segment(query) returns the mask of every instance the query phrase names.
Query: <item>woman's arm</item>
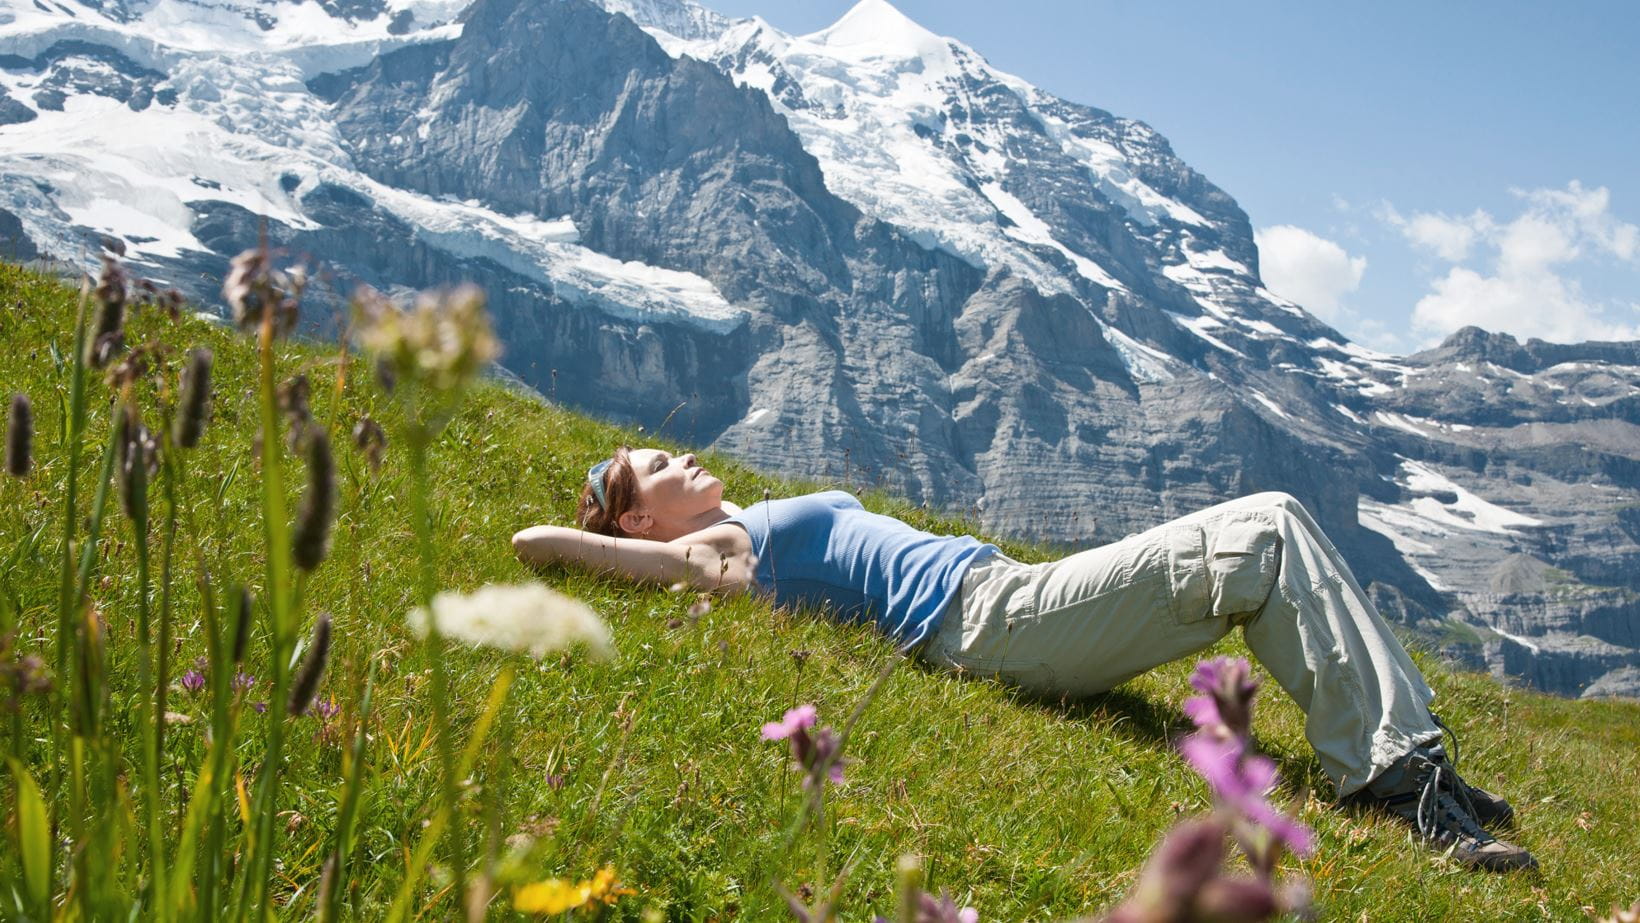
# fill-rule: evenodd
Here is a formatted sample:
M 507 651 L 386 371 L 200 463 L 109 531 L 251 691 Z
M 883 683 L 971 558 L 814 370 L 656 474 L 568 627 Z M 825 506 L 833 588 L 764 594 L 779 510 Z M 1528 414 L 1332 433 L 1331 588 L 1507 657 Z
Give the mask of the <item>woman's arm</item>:
M 538 525 L 518 531 L 511 539 L 517 555 L 525 564 L 577 563 L 595 570 L 616 572 L 636 580 L 668 585 L 681 581 L 701 589 L 737 591 L 745 586 L 744 568 L 724 566 L 719 555 L 708 546 L 690 543 L 663 542 L 634 538 L 616 538 L 569 527 Z

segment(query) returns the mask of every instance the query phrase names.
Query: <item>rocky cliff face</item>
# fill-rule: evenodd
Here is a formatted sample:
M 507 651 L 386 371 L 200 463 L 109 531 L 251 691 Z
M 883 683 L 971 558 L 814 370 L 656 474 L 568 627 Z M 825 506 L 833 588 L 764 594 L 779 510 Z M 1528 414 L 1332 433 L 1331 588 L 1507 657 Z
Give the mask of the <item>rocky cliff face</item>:
M 1562 694 L 1640 695 L 1640 516 L 1640 344 L 1551 344 L 1463 330 L 1438 349 L 1405 358 L 1370 353 L 1262 287 L 1249 222 L 1231 197 L 1190 168 L 1145 124 L 1055 98 L 992 68 L 968 46 L 927 33 L 881 0 L 866 0 L 828 30 L 799 38 L 678 0 L 484 0 L 213 4 L 181 26 L 144 2 L 110 2 L 66 13 L 13 2 L 0 17 L 0 232 L 19 255 L 81 260 L 97 237 L 116 235 L 141 267 L 209 301 L 226 258 L 254 241 L 261 225 L 290 253 L 321 263 L 336 301 L 359 281 L 390 290 L 472 278 L 489 290 L 512 372 L 544 394 L 593 412 L 643 423 L 788 474 L 890 488 L 927 503 L 975 510 L 990 530 L 1073 545 L 1107 541 L 1241 493 L 1274 488 L 1296 494 L 1315 511 L 1385 610 L 1454 656 Z

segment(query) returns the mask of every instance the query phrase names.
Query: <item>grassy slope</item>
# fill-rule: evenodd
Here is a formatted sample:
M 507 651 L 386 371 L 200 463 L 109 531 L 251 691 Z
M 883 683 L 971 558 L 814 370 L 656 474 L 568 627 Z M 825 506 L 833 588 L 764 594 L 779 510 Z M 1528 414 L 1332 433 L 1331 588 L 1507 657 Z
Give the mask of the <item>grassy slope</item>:
M 798 794 L 780 748 L 758 741 L 757 727 L 797 701 L 818 702 L 823 720 L 840 721 L 893 653 L 876 635 L 743 599 L 719 604 L 696 623 L 683 616 L 692 599 L 580 573 L 549 571 L 544 580 L 591 602 L 613 627 L 621 657 L 614 665 L 512 658 L 521 668 L 496 744 L 488 748 L 477 777 L 502 796 L 497 835 L 536 834 L 522 867 L 534 875 L 584 875 L 611 861 L 638 893 L 616 907 L 620 918 L 663 904 L 673 919 L 779 918 L 768 876 L 801 882 L 812 865 L 808 842 L 782 860 L 777 850 Z M 1206 807 L 1206 789 L 1171 752 L 1190 663 L 1173 664 L 1094 700 L 1031 702 L 994 683 L 960 680 L 905 663 L 858 727 L 848 779 L 832 804 L 831 868 L 856 860 L 845 920 L 888 911 L 894 857 L 909 849 L 930 858 L 932 880 L 994 920 L 1057 919 L 1101 908 L 1123 895 L 1155 840 L 1179 815 Z M 1640 827 L 1640 709 L 1631 704 L 1571 702 L 1500 687 L 1484 676 L 1451 673 L 1424 659 L 1443 715 L 1462 736 L 1467 774 L 1508 794 L 1521 810 L 1519 838 L 1541 858 L 1543 874 L 1505 877 L 1467 873 L 1431 855 L 1394 824 L 1328 808 L 1326 786 L 1302 736 L 1301 714 L 1277 692 L 1267 695 L 1257 722 L 1262 746 L 1278 759 L 1303 818 L 1320 833 L 1316 855 L 1289 868 L 1310 878 L 1326 919 L 1564 918 L 1640 897 L 1633 867 L 1633 831 Z M 340 516 L 331 556 L 308 587 L 308 612 L 334 612 L 339 642 L 325 690 L 350 709 L 367 656 L 387 662 L 371 755 L 376 775 L 359 826 L 366 871 L 353 895 L 363 918 L 375 918 L 392 893 L 437 781 L 422 656 L 403 624 L 415 567 L 405 511 L 405 462 L 395 446 L 379 476 L 343 450 Z M 492 386 L 474 394 L 433 455 L 442 586 L 461 589 L 527 579 L 506 541 L 521 524 L 566 521 L 584 468 L 618 442 L 647 439 Z M 187 495 L 199 522 L 197 541 L 221 579 L 262 580 L 258 508 L 248 444 L 254 417 L 250 346 L 215 325 L 145 316 L 134 323 L 133 342 L 155 335 L 181 348 L 204 342 L 218 350 L 215 418 L 202 449 L 191 457 Z M 37 470 L 28 483 L 0 482 L 0 560 L 36 529 L 57 530 L 64 465 L 57 446 L 67 374 L 54 357 L 69 348 L 74 293 L 44 278 L 0 266 L 0 390 L 30 392 L 37 411 Z M 295 811 L 282 853 L 285 894 L 306 910 L 318 877 L 318 847 L 333 823 L 340 751 L 301 728 L 282 810 Z M 336 350 L 317 345 L 286 345 L 280 374 L 306 369 L 315 383 L 314 409 L 341 443 L 360 412 L 388 415 L 380 394 L 361 374 L 350 381 L 332 418 Z M 128 523 L 120 522 L 97 601 L 109 619 L 115 668 L 131 683 L 134 584 Z M 51 624 L 57 561 L 49 540 L 3 577 L 27 624 Z M 470 719 L 507 654 L 464 649 L 453 653 L 458 715 Z M 708 457 L 741 504 L 802 490 Z M 202 650 L 195 592 L 181 562 L 176 615 L 183 666 Z M 171 755 L 189 777 L 203 750 L 197 725 L 179 727 Z M 885 497 L 867 504 L 937 530 L 968 530 Z M 99 384 L 91 446 L 107 431 Z M 633 716 L 631 734 L 620 747 L 623 708 Z M 250 656 L 268 675 L 260 636 Z M 8 842 L 0 876 L 16 874 Z M 253 763 L 260 744 L 250 741 L 240 755 Z M 182 695 L 176 710 L 204 712 Z M 1008 545 L 1022 559 L 1043 555 Z M 1220 650 L 1246 653 L 1236 639 Z

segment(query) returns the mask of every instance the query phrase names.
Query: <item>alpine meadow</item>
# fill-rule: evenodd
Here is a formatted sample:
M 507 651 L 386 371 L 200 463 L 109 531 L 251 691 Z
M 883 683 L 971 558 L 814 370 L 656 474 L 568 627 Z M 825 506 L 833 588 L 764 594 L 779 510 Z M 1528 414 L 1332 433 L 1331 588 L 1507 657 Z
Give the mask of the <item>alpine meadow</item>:
M 291 917 L 420 918 L 801 919 L 1065 919 L 1108 911 L 1113 919 L 1156 919 L 1155 895 L 1179 884 L 1167 848 L 1241 822 L 1220 788 L 1193 773 L 1174 746 L 1191 728 L 1181 709 L 1193 683 L 1206 697 L 1234 659 L 1159 669 L 1100 697 L 1050 701 L 906 662 L 876 633 L 757 600 L 645 588 L 580 570 L 526 571 L 507 543 L 520 521 L 566 522 L 580 489 L 579 471 L 620 442 L 668 440 L 597 423 L 496 380 L 470 380 L 489 346 L 479 291 L 429 293 L 412 305 L 361 305 L 352 329 L 366 352 L 275 336 L 299 284 L 253 250 L 234 265 L 243 334 L 133 281 L 117 327 L 98 330 L 121 274 L 116 265 L 78 290 L 14 265 L 0 269 L 5 312 L 0 376 L 32 409 L 1 487 L 8 846 L 0 861 L 6 916 L 19 919 Z M 1271 899 L 1334 919 L 1403 919 L 1414 888 L 1421 918 L 1537 919 L 1605 914 L 1636 899 L 1628 833 L 1640 819 L 1640 713 L 1632 702 L 1576 702 L 1507 687 L 1418 655 L 1474 777 L 1510 779 L 1521 839 L 1544 861 L 1534 874 L 1480 875 L 1425 849 L 1403 825 L 1337 807 L 1303 737 L 1302 714 L 1278 692 L 1259 697 L 1250 742 L 1280 769 L 1271 802 L 1314 838 L 1293 854 L 1259 847 L 1207 875 L 1227 887 L 1266 880 Z M 742 500 L 806 489 L 713 458 Z M 972 528 L 876 491 L 865 502 L 932 531 Z M 1009 555 L 1041 561 L 1047 550 L 1003 541 Z M 511 610 L 550 631 L 509 630 Z M 487 627 L 462 609 L 484 592 Z

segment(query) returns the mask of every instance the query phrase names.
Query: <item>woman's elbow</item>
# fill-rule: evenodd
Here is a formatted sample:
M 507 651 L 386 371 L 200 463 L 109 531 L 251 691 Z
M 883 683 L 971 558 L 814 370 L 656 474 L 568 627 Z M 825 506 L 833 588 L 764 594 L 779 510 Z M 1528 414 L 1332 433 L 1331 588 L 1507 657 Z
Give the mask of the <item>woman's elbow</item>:
M 529 564 L 539 563 L 541 559 L 541 547 L 537 538 L 538 532 L 534 526 L 514 533 L 511 540 L 512 546 L 518 559 L 524 563 Z

